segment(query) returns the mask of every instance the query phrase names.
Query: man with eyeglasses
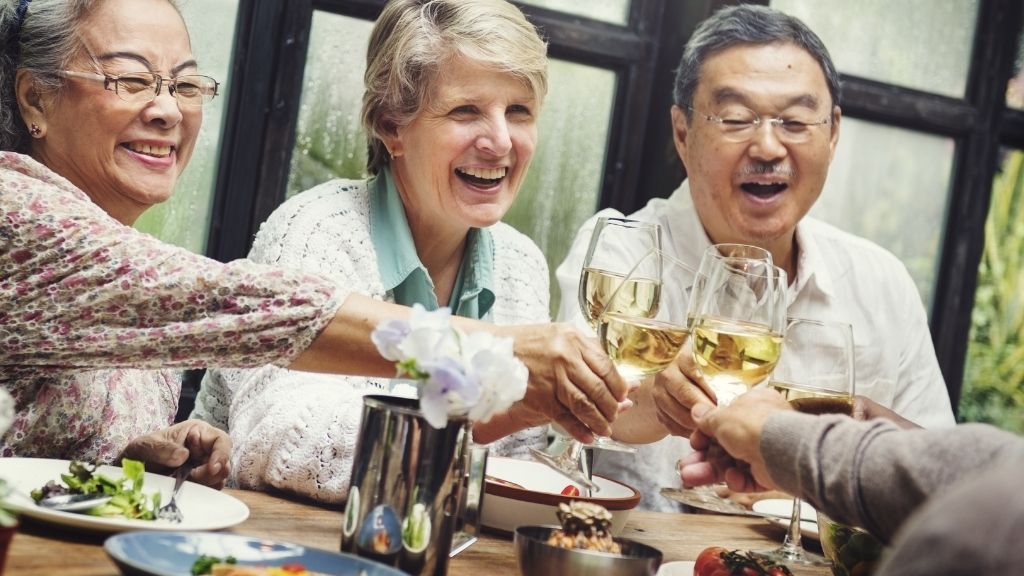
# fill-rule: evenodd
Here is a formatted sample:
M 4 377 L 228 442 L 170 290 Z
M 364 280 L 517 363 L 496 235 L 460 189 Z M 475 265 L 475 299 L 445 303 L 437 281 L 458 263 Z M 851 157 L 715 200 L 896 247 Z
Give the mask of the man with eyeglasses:
M 856 390 L 926 428 L 954 425 L 950 402 L 934 352 L 925 313 L 917 288 L 902 263 L 883 248 L 806 215 L 822 191 L 838 140 L 841 119 L 839 77 L 827 51 L 818 37 L 799 20 L 765 6 L 743 5 L 720 10 L 699 26 L 686 46 L 676 76 L 671 116 L 676 150 L 686 169 L 687 179 L 668 199 L 656 198 L 628 218 L 658 222 L 662 227 L 662 250 L 696 268 L 705 249 L 712 244 L 733 243 L 756 245 L 770 251 L 776 265 L 785 269 L 790 279 L 788 295 L 790 316 L 846 322 L 854 326 Z M 629 483 L 643 493 L 642 508 L 667 511 L 679 506 L 658 493 L 660 488 L 679 485 L 675 462 L 690 450 L 687 437 L 694 427 L 689 408 L 705 399 L 687 347 L 675 364 L 630 395 L 636 405 L 616 421 L 614 437 L 641 445 L 636 455 L 595 450 L 593 472 Z M 603 210 L 584 224 L 557 275 L 562 295 L 558 319 L 583 321 L 575 299 L 584 254 L 597 216 L 622 216 L 614 210 Z

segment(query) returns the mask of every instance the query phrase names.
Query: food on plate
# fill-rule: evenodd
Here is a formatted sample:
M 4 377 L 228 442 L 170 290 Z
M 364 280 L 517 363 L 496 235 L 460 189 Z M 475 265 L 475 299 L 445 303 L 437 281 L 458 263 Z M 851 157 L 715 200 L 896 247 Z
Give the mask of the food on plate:
M 559 503 L 557 514 L 562 528 L 553 530 L 549 536 L 547 543 L 554 546 L 570 549 L 574 548 L 600 552 L 621 553 L 621 547 L 613 538 L 610 532 L 612 516 L 603 506 L 585 501 L 574 501 L 567 503 Z
M 38 489 L 31 491 L 31 496 L 37 504 L 44 498 L 67 494 L 99 494 L 111 496 L 111 500 L 83 511 L 89 515 L 107 517 L 121 517 L 130 519 L 153 520 L 160 505 L 160 493 L 156 492 L 149 496 L 143 493 L 144 467 L 142 462 L 129 459 L 122 459 L 123 478 L 116 480 L 95 472 L 96 465 L 74 460 L 69 465 L 69 472 L 61 475 L 61 482 L 51 480 Z
M 750 553 L 736 550 L 730 551 L 724 547 L 708 547 L 699 554 L 694 566 L 694 576 L 792 576 L 790 570 L 785 566 L 767 559 L 755 557 Z
M 560 494 L 569 496 L 576 497 L 580 496 L 580 492 L 579 488 L 574 485 L 570 484 L 564 487 L 561 491 Z
M 302 563 L 289 563 L 278 566 L 240 566 L 236 564 L 236 559 L 230 556 L 223 558 L 205 555 L 200 555 L 195 561 L 191 569 L 191 574 L 195 576 L 327 576 L 320 573 L 312 572 L 306 569 Z

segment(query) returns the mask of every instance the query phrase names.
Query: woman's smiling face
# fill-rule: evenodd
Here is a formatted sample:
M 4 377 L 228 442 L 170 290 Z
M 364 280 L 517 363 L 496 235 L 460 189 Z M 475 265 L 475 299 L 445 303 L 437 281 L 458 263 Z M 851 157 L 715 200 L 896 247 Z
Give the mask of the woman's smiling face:
M 411 225 L 415 230 L 424 221 L 428 229 L 440 225 L 465 230 L 490 226 L 502 218 L 516 197 L 535 150 L 537 139 L 536 121 L 539 104 L 528 84 L 520 79 L 463 57 L 454 57 L 433 80 L 422 108 L 408 125 L 400 127 L 384 141 L 392 155 L 391 167 Z
M 80 37 L 85 49 L 74 57 L 68 66 L 69 70 L 110 76 L 136 72 L 154 72 L 166 78 L 159 95 L 150 102 L 125 102 L 112 89 L 106 90 L 102 81 L 73 77 L 67 79 L 65 89 L 58 95 L 43 95 L 41 100 L 44 135 L 33 142 L 32 155 L 82 189 L 101 207 L 121 222 L 129 225 L 146 209 L 169 198 L 192 153 L 202 119 L 202 107 L 180 106 L 167 89 L 166 79 L 197 72 L 184 22 L 173 6 L 165 0 L 104 0 L 80 27 Z

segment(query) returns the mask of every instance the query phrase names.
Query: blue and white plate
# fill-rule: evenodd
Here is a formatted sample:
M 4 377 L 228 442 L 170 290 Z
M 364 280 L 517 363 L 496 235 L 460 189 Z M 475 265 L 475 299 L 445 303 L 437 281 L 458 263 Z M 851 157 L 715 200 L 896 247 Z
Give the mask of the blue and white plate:
M 126 576 L 190 576 L 190 569 L 199 555 L 223 557 L 234 556 L 239 565 L 277 566 L 289 563 L 301 563 L 310 571 L 333 575 L 378 576 L 404 576 L 401 571 L 360 557 L 287 543 L 231 534 L 208 532 L 140 532 L 123 532 L 107 539 L 104 544 L 105 550 Z

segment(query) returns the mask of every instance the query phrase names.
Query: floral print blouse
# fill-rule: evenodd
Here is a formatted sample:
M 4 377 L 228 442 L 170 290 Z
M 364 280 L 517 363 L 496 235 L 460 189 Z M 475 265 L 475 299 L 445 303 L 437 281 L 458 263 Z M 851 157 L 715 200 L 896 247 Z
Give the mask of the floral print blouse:
M 72 184 L 27 156 L 0 151 L 0 383 L 15 400 L 14 422 L 0 441 L 1 455 L 84 459 L 99 462 L 115 461 L 130 439 L 165 427 L 173 421 L 180 389 L 179 369 L 199 367 L 252 367 L 267 364 L 288 365 L 306 348 L 341 306 L 333 283 L 317 276 L 259 265 L 245 260 L 224 264 L 164 243 L 114 220 Z

